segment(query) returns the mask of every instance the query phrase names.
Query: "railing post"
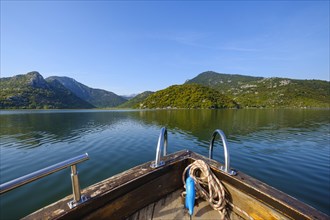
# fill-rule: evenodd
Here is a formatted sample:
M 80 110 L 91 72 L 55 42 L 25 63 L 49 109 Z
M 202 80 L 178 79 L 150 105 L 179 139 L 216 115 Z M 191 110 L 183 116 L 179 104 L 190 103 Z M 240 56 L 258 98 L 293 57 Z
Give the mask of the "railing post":
M 75 202 L 79 202 L 80 200 L 81 195 L 80 192 L 80 188 L 78 174 L 76 165 L 72 165 L 71 168 L 71 179 L 72 183 L 73 197 Z
M 0 185 L 0 195 L 10 191 L 14 189 L 29 183 L 44 177 L 71 166 L 71 177 L 73 193 L 73 200 L 68 203 L 69 207 L 72 208 L 88 200 L 88 197 L 81 195 L 80 190 L 79 181 L 78 177 L 77 164 L 89 159 L 87 152 L 85 154 L 77 156 L 61 162 L 42 169 L 36 171 L 7 182 Z
M 156 152 L 156 157 L 154 162 L 150 165 L 152 168 L 156 168 L 161 166 L 165 164 L 164 161 L 161 161 L 161 149 L 163 149 L 163 156 L 166 156 L 167 152 L 167 146 L 168 142 L 167 137 L 167 131 L 166 127 L 162 127 L 161 130 L 158 141 Z
M 81 194 L 79 181 L 77 168 L 76 164 L 75 164 L 71 166 L 71 177 L 73 196 L 73 201 L 72 199 L 69 203 L 68 201 L 68 205 L 70 208 L 71 209 L 84 202 L 88 200 L 88 199 L 86 196 L 82 195 Z
M 223 131 L 219 129 L 218 129 L 213 132 L 211 142 L 210 140 L 209 153 L 209 158 L 212 159 L 213 159 L 213 148 L 215 139 L 217 135 L 218 134 L 219 134 L 222 140 L 224 151 L 225 167 L 222 166 L 219 168 L 230 175 L 236 175 L 236 173 L 235 171 L 230 169 L 230 159 L 229 150 L 227 146 L 227 140 L 225 135 Z

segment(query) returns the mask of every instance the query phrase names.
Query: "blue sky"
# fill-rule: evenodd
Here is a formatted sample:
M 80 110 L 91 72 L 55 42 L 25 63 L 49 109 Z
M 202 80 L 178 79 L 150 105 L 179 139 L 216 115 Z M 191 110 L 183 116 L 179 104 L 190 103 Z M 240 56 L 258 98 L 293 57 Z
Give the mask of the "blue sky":
M 1 78 L 37 70 L 45 77 L 54 75 L 71 77 L 91 87 L 109 90 L 121 95 L 142 92 L 148 90 L 154 91 L 165 88 L 173 84 L 181 84 L 204 71 L 212 70 L 217 72 L 267 77 L 284 77 L 298 79 L 314 79 L 329 80 L 329 1 L 171 1 L 167 2 L 159 1 L 128 1 L 124 2 L 114 1 L 1 1 Z

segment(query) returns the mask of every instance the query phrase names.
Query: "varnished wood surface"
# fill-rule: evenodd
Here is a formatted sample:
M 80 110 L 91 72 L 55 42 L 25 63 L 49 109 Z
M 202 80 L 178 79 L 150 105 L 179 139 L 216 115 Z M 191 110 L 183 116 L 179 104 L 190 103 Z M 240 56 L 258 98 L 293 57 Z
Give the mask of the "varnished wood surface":
M 201 159 L 207 162 L 211 167 L 217 178 L 221 180 L 229 191 L 229 192 L 237 197 L 233 203 L 247 210 L 250 210 L 250 215 L 258 219 L 299 219 L 322 220 L 330 220 L 330 217 L 325 214 L 306 204 L 264 183 L 245 174 L 240 172 L 235 176 L 231 176 L 219 170 L 220 166 L 218 162 L 209 159 L 193 152 L 191 152 L 191 157 L 189 157 L 190 163 L 198 159 Z M 259 212 L 257 206 L 252 203 L 246 205 L 243 198 L 247 196 L 250 198 L 254 198 L 255 201 L 260 201 L 257 203 L 264 207 L 268 207 L 268 211 L 270 215 L 259 215 L 262 213 L 266 214 L 267 212 Z M 278 217 L 280 213 L 281 217 Z M 261 208 L 263 210 L 267 210 L 262 208 Z
M 179 164 L 175 164 L 172 169 L 165 173 L 161 176 L 149 181 L 142 184 L 137 184 L 131 183 L 134 185 L 134 189 L 129 191 L 123 190 L 118 190 L 118 197 L 114 197 L 105 205 L 98 210 L 92 213 L 83 219 L 87 220 L 96 219 L 100 220 L 113 219 L 122 219 L 126 217 L 145 206 L 159 199 L 176 190 L 182 186 L 181 176 L 184 169 L 184 167 Z
M 73 209 L 69 209 L 67 203 L 72 199 L 72 195 L 70 195 L 23 218 L 24 219 L 82 219 L 91 215 L 106 206 L 112 203 L 116 199 L 126 194 L 140 186 L 141 186 L 167 173 L 170 173 L 178 167 L 182 169 L 186 166 L 187 158 L 190 153 L 185 150 L 169 155 L 165 156 L 163 160 L 166 160 L 166 165 L 160 168 L 154 169 L 150 168 L 151 161 L 135 167 L 88 187 L 81 192 L 91 199 Z M 182 185 L 181 180 L 177 182 L 178 186 L 171 191 L 173 191 Z M 130 207 L 130 202 L 125 205 Z M 148 189 L 142 193 L 147 193 Z M 164 191 L 164 195 L 169 192 Z M 142 204 L 140 208 L 146 205 Z M 136 211 L 134 209 L 132 213 Z
M 175 219 L 190 220 L 189 214 L 184 207 L 184 199 L 180 196 L 183 189 L 181 189 L 169 194 L 156 202 L 151 204 L 135 213 L 125 220 L 156 220 Z M 194 213 L 191 218 L 193 220 L 206 220 L 219 219 L 220 216 L 218 212 L 212 209 L 206 201 L 199 199 L 197 204 L 194 209 Z
M 222 165 L 215 161 L 189 151 L 181 151 L 176 153 L 169 155 L 164 158 L 166 162 L 165 166 L 154 169 L 150 168 L 150 162 L 138 166 L 84 189 L 82 193 L 91 198 L 88 201 L 71 210 L 67 207 L 67 202 L 72 199 L 72 195 L 68 196 L 63 199 L 40 210 L 26 217 L 27 219 L 123 219 L 134 216 L 133 213 L 138 213 L 139 218 L 149 219 L 151 211 L 153 210 L 151 217 L 155 219 L 161 219 L 165 214 L 172 215 L 173 219 L 185 218 L 186 217 L 177 212 L 179 207 L 179 203 L 171 197 L 171 193 L 176 191 L 182 189 L 182 183 L 181 176 L 184 169 L 187 165 L 198 159 L 204 160 L 211 166 L 214 173 L 224 184 L 228 192 L 228 199 L 236 206 L 246 211 L 248 215 L 256 219 L 330 219 L 328 216 L 305 204 L 249 176 L 239 172 L 237 176 L 230 176 L 216 168 Z M 234 207 L 230 213 L 233 219 L 237 219 L 234 213 L 240 213 Z M 202 212 L 207 215 L 212 213 L 212 210 L 208 210 L 205 207 Z M 170 201 L 168 206 L 160 207 L 160 203 Z M 248 217 L 241 215 L 244 219 L 248 219 Z M 201 213 L 196 209 L 196 214 Z

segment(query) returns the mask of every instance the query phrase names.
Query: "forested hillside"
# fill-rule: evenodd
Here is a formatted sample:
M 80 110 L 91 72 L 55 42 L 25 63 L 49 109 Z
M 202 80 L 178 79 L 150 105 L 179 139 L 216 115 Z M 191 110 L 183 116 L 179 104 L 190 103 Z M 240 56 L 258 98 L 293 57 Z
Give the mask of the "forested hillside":
M 159 108 L 260 108 L 330 108 L 330 82 L 318 80 L 300 80 L 284 78 L 270 78 L 256 77 L 233 74 L 222 74 L 209 71 L 200 74 L 194 78 L 186 81 L 184 85 L 174 85 L 154 93 L 149 91 L 140 94 L 129 100 L 108 91 L 100 89 L 94 89 L 82 84 L 71 78 L 65 77 L 50 77 L 45 80 L 38 72 L 31 72 L 24 75 L 19 75 L 12 77 L 0 78 L 0 108 L 24 108 L 31 109 L 42 108 L 46 109 L 69 108 L 105 108 L 109 107 L 154 109 Z
M 58 80 L 63 86 L 75 94 L 75 95 L 84 100 L 99 108 L 101 108 L 112 107 L 117 106 L 127 101 L 127 100 L 120 96 L 119 96 L 112 92 L 100 89 L 97 89 L 91 88 L 81 83 L 80 83 L 73 79 L 68 77 L 64 77 L 52 76 L 45 79 L 48 81 Z
M 238 106 L 236 102 L 224 95 L 217 91 L 207 87 L 195 84 L 191 84 L 187 85 L 174 85 L 167 88 L 163 90 L 158 91 L 153 94 L 149 96 L 143 101 L 139 104 L 139 108 L 202 108 L 237 108 Z
M 209 71 L 200 74 L 196 77 L 186 82 L 185 84 L 197 83 L 214 89 L 234 99 L 242 108 L 249 107 L 265 107 L 269 108 L 280 107 L 293 107 L 297 108 L 306 107 L 329 107 L 330 103 L 330 84 L 328 81 L 314 80 L 297 80 L 285 78 L 269 78 L 245 76 L 241 75 L 223 74 Z
M 81 99 L 74 94 L 70 91 L 65 88 L 62 84 L 55 80 L 49 83 L 37 72 L 31 72 L 24 75 L 18 75 L 13 77 L 1 78 L 0 81 L 0 108 L 31 109 L 47 109 L 70 108 L 94 108 L 95 106 Z

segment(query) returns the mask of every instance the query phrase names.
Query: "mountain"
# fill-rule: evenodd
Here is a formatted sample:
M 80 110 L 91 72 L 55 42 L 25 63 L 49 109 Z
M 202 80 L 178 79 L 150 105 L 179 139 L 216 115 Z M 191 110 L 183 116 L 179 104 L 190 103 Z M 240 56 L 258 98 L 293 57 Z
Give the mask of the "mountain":
M 138 95 L 139 94 L 133 94 L 129 95 L 121 95 L 121 97 L 127 100 L 128 100 L 132 99 Z
M 138 108 L 140 107 L 140 103 L 144 101 L 147 97 L 154 93 L 155 92 L 148 91 L 146 91 L 137 95 L 133 98 L 118 106 L 120 108 Z
M 216 89 L 224 92 L 229 90 L 232 88 L 240 87 L 240 85 L 264 79 L 261 77 L 255 77 L 242 75 L 234 74 L 227 74 L 217 73 L 212 71 L 208 71 L 200 74 L 194 78 L 185 82 L 186 84 L 190 84 L 193 83 L 202 85 Z
M 93 108 L 96 107 L 78 97 L 55 80 L 51 82 L 47 82 L 38 72 L 30 72 L 24 75 L 19 75 L 12 77 L 0 78 L 0 88 L 1 92 L 0 97 L 0 108 L 28 108 L 32 109 L 39 108 Z
M 203 86 L 195 84 L 187 84 L 183 85 L 174 85 L 167 88 L 163 90 L 158 91 L 150 95 L 143 101 L 139 105 L 140 108 L 150 108 L 148 109 L 157 108 L 219 108 L 238 108 L 239 106 L 231 99 L 217 91 L 208 87 Z
M 200 74 L 194 78 L 185 82 L 185 84 L 198 84 L 212 88 L 232 98 L 242 107 L 265 107 L 269 108 L 278 107 L 330 107 L 330 84 L 328 81 L 314 80 L 299 80 L 284 78 L 268 78 L 247 76 L 228 74 L 224 74 L 208 71 Z
M 330 82 L 318 80 L 300 80 L 284 78 L 270 78 L 256 77 L 233 74 L 225 74 L 208 71 L 200 74 L 194 78 L 186 81 L 183 85 L 174 85 L 154 93 L 149 91 L 140 94 L 129 100 L 107 91 L 99 89 L 94 89 L 82 84 L 71 78 L 54 76 L 45 79 L 37 72 L 31 72 L 24 75 L 19 75 L 12 77 L 0 78 L 0 108 L 83 108 L 106 107 L 137 108 L 246 108 L 250 107 L 265 108 L 304 108 L 313 107 L 330 108 Z
M 55 80 L 59 81 L 62 85 L 75 94 L 75 95 L 84 100 L 99 108 L 112 107 L 118 106 L 119 105 L 127 101 L 126 99 L 122 97 L 115 94 L 115 93 L 100 89 L 97 89 L 91 88 L 81 83 L 80 83 L 73 79 L 68 77 L 64 77 L 53 76 L 46 79 L 49 82 Z

